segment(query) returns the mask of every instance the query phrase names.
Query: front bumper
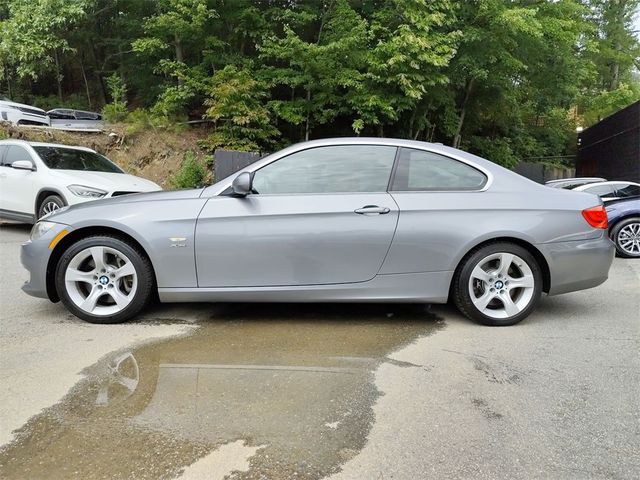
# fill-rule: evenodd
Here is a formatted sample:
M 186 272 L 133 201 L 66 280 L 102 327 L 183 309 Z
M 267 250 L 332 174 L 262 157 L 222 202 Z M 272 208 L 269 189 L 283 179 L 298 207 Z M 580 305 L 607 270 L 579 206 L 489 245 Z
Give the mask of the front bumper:
M 603 229 L 601 236 L 595 239 L 577 241 L 559 242 L 535 245 L 546 258 L 550 272 L 550 286 L 549 295 L 556 295 L 596 287 L 607 280 L 609 270 L 615 256 L 615 246 Z
M 69 229 L 69 226 L 62 224 L 57 224 L 44 235 L 33 242 L 30 240 L 21 245 L 20 261 L 23 266 L 30 274 L 30 279 L 22 285 L 22 290 L 29 295 L 40 298 L 50 298 L 47 291 L 47 271 L 50 258 L 53 250 L 49 249 L 49 245 L 54 238 L 64 229 Z

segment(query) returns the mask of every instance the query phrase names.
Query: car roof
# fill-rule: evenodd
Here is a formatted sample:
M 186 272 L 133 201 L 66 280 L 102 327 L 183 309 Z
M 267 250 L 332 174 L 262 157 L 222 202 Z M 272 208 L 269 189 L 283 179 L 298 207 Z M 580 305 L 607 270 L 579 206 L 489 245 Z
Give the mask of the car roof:
M 606 179 L 599 177 L 571 177 L 569 178 L 557 179 L 546 181 L 545 184 L 567 183 L 587 181 L 592 182 L 598 182 L 607 181 Z
M 616 185 L 620 184 L 629 185 L 633 185 L 640 186 L 640 184 L 635 182 L 629 181 L 623 181 L 620 180 L 616 181 L 610 181 L 590 183 L 585 185 L 578 186 L 573 190 L 585 190 L 583 189 L 599 186 Z
M 87 147 L 60 144 L 41 142 L 35 142 L 16 139 L 7 139 L 5 140 L 0 140 L 0 145 L 28 145 L 34 147 L 38 146 L 41 147 L 47 147 L 62 148 L 80 150 L 84 151 L 95 152 L 96 151 Z

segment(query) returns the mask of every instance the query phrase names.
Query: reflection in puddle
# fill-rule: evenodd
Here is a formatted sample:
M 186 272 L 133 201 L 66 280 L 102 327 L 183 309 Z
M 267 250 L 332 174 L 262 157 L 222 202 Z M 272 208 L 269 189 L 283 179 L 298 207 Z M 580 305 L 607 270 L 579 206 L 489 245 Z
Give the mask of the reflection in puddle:
M 388 354 L 436 328 L 435 318 L 422 306 L 356 305 L 215 305 L 210 319 L 192 336 L 162 341 L 127 352 L 117 352 L 85 371 L 87 378 L 79 383 L 63 401 L 30 420 L 17 434 L 16 440 L 0 451 L 0 478 L 171 478 L 221 445 L 241 439 L 252 446 L 263 446 L 251 460 L 251 469 L 237 477 L 244 478 L 318 478 L 332 472 L 361 449 L 372 422 L 372 406 L 377 395 L 372 373 Z

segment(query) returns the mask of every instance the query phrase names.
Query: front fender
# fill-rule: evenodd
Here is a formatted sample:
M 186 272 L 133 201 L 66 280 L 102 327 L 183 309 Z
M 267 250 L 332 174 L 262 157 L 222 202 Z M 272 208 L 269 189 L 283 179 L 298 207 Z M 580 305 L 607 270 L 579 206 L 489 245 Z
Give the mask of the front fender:
M 88 235 L 99 234 L 100 230 L 111 233 L 121 232 L 138 242 L 150 259 L 156 274 L 157 286 L 161 288 L 170 288 L 197 287 L 195 263 L 195 227 L 197 216 L 207 199 L 190 198 L 153 201 L 149 202 L 133 202 L 114 205 L 108 203 L 92 202 L 91 208 L 76 209 L 72 207 L 56 215 L 55 221 L 70 225 L 72 229 L 70 235 L 83 237 L 82 232 Z

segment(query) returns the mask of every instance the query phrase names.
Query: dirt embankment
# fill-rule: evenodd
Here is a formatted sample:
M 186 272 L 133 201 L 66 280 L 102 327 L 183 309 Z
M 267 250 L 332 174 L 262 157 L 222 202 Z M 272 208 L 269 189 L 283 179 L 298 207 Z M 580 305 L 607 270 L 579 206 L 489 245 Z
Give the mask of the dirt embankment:
M 11 138 L 86 147 L 93 149 L 106 156 L 119 165 L 127 172 L 153 181 L 165 188 L 170 188 L 169 179 L 179 169 L 187 151 L 192 151 L 203 164 L 209 154 L 200 147 L 197 142 L 207 135 L 198 129 L 186 129 L 180 132 L 175 131 L 146 129 L 129 135 L 124 125 L 110 125 L 99 133 L 69 132 L 57 130 L 16 127 L 0 123 L 0 138 Z

